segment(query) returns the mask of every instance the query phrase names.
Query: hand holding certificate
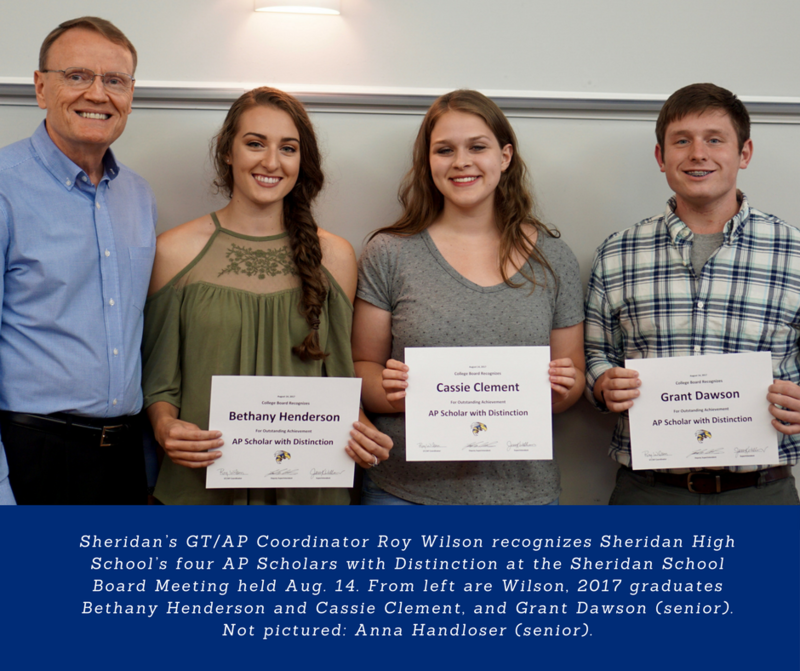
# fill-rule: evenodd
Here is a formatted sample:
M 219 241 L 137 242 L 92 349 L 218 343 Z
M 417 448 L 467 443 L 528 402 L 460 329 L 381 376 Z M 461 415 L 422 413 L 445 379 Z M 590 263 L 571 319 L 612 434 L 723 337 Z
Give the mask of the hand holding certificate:
M 641 381 L 640 394 L 629 412 L 633 469 L 744 466 L 779 464 L 777 432 L 770 422 L 772 418 L 766 398 L 767 390 L 772 383 L 771 355 L 767 352 L 656 359 L 626 360 L 626 368 L 638 370 Z
M 222 432 L 225 442 L 221 457 L 208 469 L 206 486 L 210 488 L 321 487 L 352 487 L 354 465 L 343 449 L 349 442 L 352 425 L 358 418 L 361 380 L 357 378 L 243 376 L 213 376 L 212 383 L 209 428 Z
M 405 357 L 409 370 L 408 378 L 409 388 L 405 401 L 406 423 L 406 453 L 409 461 L 471 461 L 552 459 L 551 389 L 548 376 L 550 352 L 548 347 L 459 347 L 455 348 L 406 348 Z

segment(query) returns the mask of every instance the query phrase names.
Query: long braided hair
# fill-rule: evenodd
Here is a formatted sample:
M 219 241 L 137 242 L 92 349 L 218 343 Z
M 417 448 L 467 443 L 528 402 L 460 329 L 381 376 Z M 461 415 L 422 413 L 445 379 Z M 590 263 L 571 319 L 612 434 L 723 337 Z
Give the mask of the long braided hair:
M 301 280 L 302 294 L 299 309 L 309 326 L 309 332 L 302 342 L 291 349 L 302 361 L 321 360 L 327 356 L 320 347 L 318 331 L 322 309 L 329 289 L 327 279 L 322 269 L 322 254 L 317 225 L 312 212 L 312 204 L 324 184 L 320 154 L 313 126 L 303 105 L 291 95 L 271 87 L 260 87 L 243 94 L 230 108 L 221 129 L 212 142 L 212 157 L 217 175 L 213 183 L 222 192 L 231 198 L 234 182 L 232 165 L 228 164 L 241 115 L 254 106 L 268 106 L 284 111 L 289 115 L 298 131 L 300 144 L 300 169 L 296 184 L 283 201 L 283 223 L 288 235 L 295 266 Z

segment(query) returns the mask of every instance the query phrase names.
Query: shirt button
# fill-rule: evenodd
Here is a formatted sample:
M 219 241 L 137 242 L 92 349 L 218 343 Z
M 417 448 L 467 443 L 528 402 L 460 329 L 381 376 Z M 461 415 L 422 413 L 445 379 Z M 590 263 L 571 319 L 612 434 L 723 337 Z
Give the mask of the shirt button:
M 118 402 L 117 399 L 115 399 L 112 401 L 112 405 L 116 406 Z
M 96 204 L 96 208 L 99 209 L 101 208 L 99 207 L 101 207 L 99 202 L 97 203 Z
M 114 356 L 117 356 L 118 354 L 118 349 L 116 348 L 114 348 L 113 351 Z
M 702 310 L 704 308 L 704 304 L 702 301 L 698 301 L 697 306 L 697 308 Z
M 694 352 L 696 353 L 700 353 L 701 351 L 701 347 L 697 345 L 695 346 L 694 347 Z
M 110 252 L 111 251 L 107 250 L 106 249 L 104 253 L 106 257 L 109 257 L 110 256 Z
M 81 178 L 83 182 L 89 181 L 88 180 L 88 179 L 86 175 L 83 175 Z
M 110 306 L 114 306 L 115 305 L 115 301 L 113 299 L 109 299 L 109 304 Z

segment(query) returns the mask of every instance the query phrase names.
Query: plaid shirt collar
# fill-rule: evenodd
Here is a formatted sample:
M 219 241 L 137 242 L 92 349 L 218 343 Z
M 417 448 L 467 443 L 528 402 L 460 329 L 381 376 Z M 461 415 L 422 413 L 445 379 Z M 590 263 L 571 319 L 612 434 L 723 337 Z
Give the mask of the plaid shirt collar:
M 692 240 L 694 234 L 691 230 L 676 213 L 677 199 L 673 195 L 668 201 L 664 215 L 664 219 L 672 242 L 676 246 L 680 246 Z M 740 204 L 739 210 L 725 225 L 723 229 L 725 245 L 733 244 L 740 235 L 750 216 L 750 208 L 746 197 L 741 191 L 737 191 L 737 199 Z

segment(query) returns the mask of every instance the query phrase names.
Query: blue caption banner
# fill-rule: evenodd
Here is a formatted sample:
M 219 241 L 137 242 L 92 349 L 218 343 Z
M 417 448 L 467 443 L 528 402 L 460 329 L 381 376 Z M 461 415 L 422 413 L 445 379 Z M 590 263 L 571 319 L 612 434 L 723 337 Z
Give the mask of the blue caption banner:
M 785 508 L 432 507 L 428 508 L 8 508 L 0 511 L 5 534 L 0 560 L 4 613 L 2 666 L 8 670 L 79 664 L 85 668 L 166 669 L 192 665 L 204 668 L 247 662 L 302 668 L 347 669 L 370 663 L 385 669 L 432 668 L 447 664 L 465 668 L 600 664 L 625 669 L 666 669 L 699 663 L 742 668 L 769 663 L 800 667 L 800 510 Z

